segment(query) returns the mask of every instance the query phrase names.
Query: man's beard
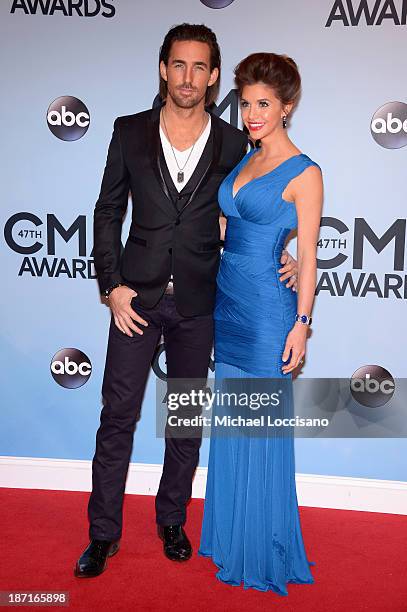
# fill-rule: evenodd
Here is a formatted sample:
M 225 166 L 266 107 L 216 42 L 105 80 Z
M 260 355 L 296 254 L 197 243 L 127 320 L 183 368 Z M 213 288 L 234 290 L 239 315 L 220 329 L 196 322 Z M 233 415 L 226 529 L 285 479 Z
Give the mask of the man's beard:
M 182 94 L 178 93 L 177 88 L 170 92 L 168 89 L 168 94 L 171 98 L 175 105 L 180 108 L 187 109 L 192 108 L 200 104 L 200 103 L 206 94 L 205 92 L 202 96 L 199 96 L 198 92 L 191 87 L 185 86 L 180 86 L 185 89 L 189 89 L 197 94 L 187 98 L 183 97 Z

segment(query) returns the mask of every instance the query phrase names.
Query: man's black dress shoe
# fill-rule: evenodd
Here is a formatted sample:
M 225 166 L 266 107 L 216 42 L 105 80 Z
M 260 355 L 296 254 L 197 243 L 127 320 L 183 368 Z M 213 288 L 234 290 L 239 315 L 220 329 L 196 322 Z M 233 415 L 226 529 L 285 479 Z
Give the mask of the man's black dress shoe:
M 92 539 L 87 547 L 77 562 L 74 572 L 74 575 L 78 577 L 93 577 L 99 575 L 105 570 L 107 563 L 107 558 L 112 556 L 118 552 L 120 546 L 119 541 L 107 541 Z
M 163 542 L 164 546 L 163 545 L 165 555 L 172 561 L 187 561 L 192 556 L 192 546 L 182 526 L 183 525 L 172 525 L 166 526 L 158 525 L 158 534 Z

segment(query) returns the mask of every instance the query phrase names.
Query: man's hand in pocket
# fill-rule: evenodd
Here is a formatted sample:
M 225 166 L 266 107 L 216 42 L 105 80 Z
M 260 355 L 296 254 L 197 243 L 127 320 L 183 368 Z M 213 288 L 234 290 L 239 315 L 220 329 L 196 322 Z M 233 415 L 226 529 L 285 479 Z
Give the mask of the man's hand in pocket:
M 133 337 L 131 330 L 141 335 L 144 333 L 142 329 L 135 324 L 135 321 L 143 326 L 147 326 L 148 324 L 144 319 L 140 317 L 136 311 L 131 306 L 131 302 L 133 297 L 137 296 L 137 292 L 126 286 L 119 286 L 112 290 L 108 300 L 114 319 L 116 325 L 122 332 L 131 337 Z

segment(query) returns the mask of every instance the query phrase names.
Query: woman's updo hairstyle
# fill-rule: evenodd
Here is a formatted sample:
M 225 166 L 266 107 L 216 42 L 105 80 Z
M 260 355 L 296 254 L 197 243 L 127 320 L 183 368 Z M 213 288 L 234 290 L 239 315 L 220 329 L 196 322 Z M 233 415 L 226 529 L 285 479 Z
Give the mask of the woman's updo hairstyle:
M 301 90 L 301 79 L 296 62 L 291 58 L 286 55 L 262 52 L 251 54 L 240 62 L 234 70 L 236 86 L 241 97 L 243 87 L 247 85 L 252 85 L 260 82 L 272 88 L 277 98 L 285 105 L 290 103 L 297 104 Z

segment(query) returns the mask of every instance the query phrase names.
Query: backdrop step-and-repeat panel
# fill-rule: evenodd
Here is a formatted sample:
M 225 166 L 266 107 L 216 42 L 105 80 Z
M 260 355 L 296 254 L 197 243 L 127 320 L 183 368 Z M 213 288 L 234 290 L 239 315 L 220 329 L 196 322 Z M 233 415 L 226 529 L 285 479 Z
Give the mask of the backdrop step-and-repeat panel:
M 133 0 L 2 0 L 0 8 L 1 69 L 3 90 L 1 101 L 2 137 L 2 339 L 0 455 L 82 459 L 92 458 L 101 405 L 101 389 L 109 320 L 108 308 L 100 302 L 92 258 L 92 219 L 115 117 L 151 108 L 158 91 L 158 52 L 166 31 L 180 22 L 205 23 L 215 31 L 222 49 L 223 75 L 216 113 L 239 126 L 238 104 L 233 87 L 233 69 L 239 60 L 256 50 L 289 54 L 298 62 L 303 81 L 302 100 L 290 123 L 290 136 L 300 149 L 320 164 L 324 174 L 325 200 L 318 251 L 318 282 L 312 335 L 302 376 L 351 378 L 357 370 L 372 378 L 379 370 L 394 380 L 406 376 L 405 323 L 407 288 L 405 268 L 406 219 L 405 166 L 407 155 L 407 101 L 403 77 L 405 70 L 407 1 L 395 0 L 287 0 L 283 3 L 269 0 L 157 0 L 150 7 Z M 360 439 L 297 439 L 296 469 L 300 472 L 406 480 L 406 439 L 364 439 L 362 430 Z M 165 353 L 158 346 L 134 443 L 132 461 L 161 463 L 164 441 L 155 437 L 155 377 L 165 377 Z M 203 441 L 201 465 L 207 465 L 208 440 Z M 123 239 L 128 231 L 129 213 L 124 224 Z

